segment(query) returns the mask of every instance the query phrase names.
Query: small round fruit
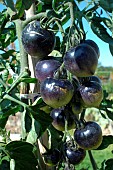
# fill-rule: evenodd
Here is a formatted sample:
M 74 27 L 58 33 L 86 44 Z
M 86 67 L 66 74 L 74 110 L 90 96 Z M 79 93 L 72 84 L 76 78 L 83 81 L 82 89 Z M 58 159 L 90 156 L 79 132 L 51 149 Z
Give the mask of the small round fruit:
M 102 142 L 102 131 L 100 126 L 95 122 L 90 121 L 86 123 L 84 127 L 80 129 L 76 129 L 74 133 L 74 138 L 76 142 L 80 147 L 81 148 L 85 149 L 86 150 L 97 149 L 99 147 Z
M 89 81 L 94 81 L 98 83 L 102 86 L 102 82 L 100 78 L 94 75 L 89 77 Z
M 78 89 L 81 95 L 81 97 L 83 101 L 83 105 L 86 107 L 99 107 L 100 104 L 103 98 L 103 93 L 102 86 L 98 83 L 94 81 L 90 81 L 92 82 L 87 82 L 83 85 L 80 85 Z
M 69 103 L 72 98 L 74 89 L 73 86 L 70 81 L 66 80 L 57 79 L 51 78 L 47 78 L 41 83 L 40 88 L 40 90 L 41 96 L 44 102 L 48 105 L 54 108 L 58 108 L 62 106 L 64 106 Z
M 31 55 L 31 56 L 39 59 L 43 59 L 43 58 L 47 57 L 48 54 L 51 53 L 54 48 L 55 44 L 55 37 L 53 33 L 52 32 L 45 29 L 41 28 L 40 23 L 37 21 L 35 21 L 30 23 L 23 29 L 22 34 L 22 40 L 23 46 L 26 52 Z
M 77 165 L 81 163 L 84 159 L 86 155 L 86 151 L 80 148 L 76 149 L 75 147 L 75 149 L 71 148 L 67 148 L 65 152 L 66 152 L 66 157 L 67 157 L 70 164 Z
M 52 125 L 55 126 L 53 127 L 60 131 L 64 131 L 65 129 L 65 119 L 67 122 L 67 130 L 70 130 L 75 128 L 75 123 L 72 117 L 72 113 L 68 110 L 63 107 L 62 108 L 54 109 L 51 111 L 50 115 L 53 119 Z
M 51 166 L 56 166 L 60 160 L 61 155 L 59 150 L 57 149 L 55 149 L 49 152 L 47 152 L 43 154 L 44 162 L 46 165 Z
M 86 40 L 83 42 L 89 45 L 94 49 L 97 54 L 98 58 L 100 57 L 100 50 L 97 44 L 92 40 L 88 40 L 90 39 Z
M 92 75 L 94 76 L 84 77 L 79 78 L 79 80 L 82 85 L 86 83 L 90 82 L 94 81 L 92 82 L 96 82 L 99 83 L 102 87 L 102 84 L 101 80 L 98 76 Z
M 64 64 L 67 70 L 70 72 L 74 75 L 78 77 L 85 77 L 90 76 L 94 74 L 97 67 L 98 61 L 98 57 L 94 49 L 89 45 L 85 43 L 83 43 L 81 44 L 76 47 L 72 48 L 68 51 L 66 53 L 64 57 Z
M 72 111 L 75 115 L 80 114 L 83 110 L 83 108 L 82 103 L 78 102 L 74 102 L 76 103 L 72 103 Z
M 54 73 L 60 66 L 61 65 L 59 61 L 51 59 L 49 60 L 44 60 L 37 62 L 36 66 L 35 67 L 35 75 L 37 79 L 41 82 L 43 81 L 48 77 L 53 77 Z

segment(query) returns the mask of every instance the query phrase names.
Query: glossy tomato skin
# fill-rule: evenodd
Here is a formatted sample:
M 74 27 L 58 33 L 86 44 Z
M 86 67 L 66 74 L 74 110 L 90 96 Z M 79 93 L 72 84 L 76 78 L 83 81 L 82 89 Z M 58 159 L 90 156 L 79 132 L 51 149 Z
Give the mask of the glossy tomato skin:
M 60 131 L 64 131 L 65 129 L 65 120 L 67 120 L 67 130 L 74 129 L 75 127 L 75 123 L 72 116 L 72 113 L 68 110 L 63 107 L 62 108 L 54 109 L 51 111 L 50 115 L 53 119 L 52 125 L 55 126 L 53 127 Z
M 44 102 L 48 105 L 54 108 L 58 108 L 62 106 L 64 106 L 69 103 L 73 95 L 74 88 L 73 87 L 73 86 L 70 81 L 61 79 L 47 78 L 41 83 L 40 88 L 40 90 L 41 96 Z
M 96 82 L 100 84 L 102 87 L 102 84 L 101 79 L 97 76 L 93 75 L 88 77 L 79 78 L 80 83 L 83 85 L 86 83 L 91 82 Z
M 51 53 L 54 48 L 55 44 L 55 37 L 53 33 L 45 29 L 41 28 L 40 23 L 37 21 L 29 23 L 23 30 L 22 33 L 22 40 L 23 46 L 26 52 L 32 56 L 33 57 L 40 59 L 46 58 L 49 53 Z
M 60 160 L 61 156 L 60 151 L 58 149 L 54 149 L 53 151 L 46 153 L 43 154 L 44 159 L 44 163 L 49 166 L 56 166 Z
M 41 82 L 43 81 L 48 77 L 53 77 L 53 76 L 55 72 L 60 66 L 61 65 L 59 61 L 52 59 L 48 60 L 46 60 L 38 61 L 35 67 L 35 75 L 37 79 Z
M 74 75 L 78 77 L 85 77 L 90 76 L 94 74 L 97 67 L 98 61 L 98 57 L 94 49 L 90 46 L 87 44 L 83 43 L 81 44 L 76 47 L 72 48 L 68 51 L 66 53 L 64 57 L 64 64 L 67 70 L 73 74 Z
M 86 155 L 86 151 L 85 150 L 80 148 L 76 149 L 71 148 L 67 148 L 65 152 L 66 152 L 66 157 L 67 157 L 70 164 L 77 165 L 81 163 L 84 159 Z
M 100 50 L 97 44 L 92 40 L 88 39 L 89 40 L 86 40 L 83 42 L 89 45 L 94 49 L 97 54 L 98 58 L 100 57 Z
M 83 84 L 85 85 L 80 85 L 78 89 L 81 95 L 81 97 L 83 101 L 83 105 L 86 107 L 99 107 L 100 104 L 103 98 L 103 93 L 102 86 L 98 83 L 94 81 L 90 81 L 92 82 L 87 82 Z
M 85 149 L 86 150 L 97 149 L 99 147 L 102 142 L 102 131 L 100 126 L 95 122 L 89 121 L 88 123 L 87 121 L 84 127 L 80 129 L 76 129 L 74 133 L 74 138 L 76 142 L 80 147 L 81 148 Z
M 80 114 L 83 110 L 83 108 L 82 103 L 78 102 L 74 102 L 76 103 L 72 103 L 72 111 L 75 115 Z
M 100 78 L 97 76 L 94 75 L 89 77 L 89 81 L 93 81 L 99 83 L 102 87 L 102 82 Z

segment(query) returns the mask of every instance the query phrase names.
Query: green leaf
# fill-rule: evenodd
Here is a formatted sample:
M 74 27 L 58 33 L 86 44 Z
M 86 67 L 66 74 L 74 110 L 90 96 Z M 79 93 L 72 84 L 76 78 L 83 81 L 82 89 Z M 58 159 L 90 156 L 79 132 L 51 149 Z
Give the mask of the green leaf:
M 54 11 L 58 14 L 60 13 L 57 11 L 56 4 L 57 0 L 52 0 L 52 7 Z
M 112 44 L 113 46 L 113 38 L 108 34 L 107 30 L 100 22 L 92 21 L 91 24 L 91 28 L 94 33 L 103 41 L 109 44 Z
M 106 148 L 111 144 L 113 144 L 113 136 L 111 135 L 107 135 L 109 136 L 103 136 L 103 139 L 102 144 L 95 150 L 102 150 Z
M 0 104 L 0 112 L 2 109 L 2 111 L 6 109 L 10 109 L 9 108 L 11 105 L 11 101 L 10 101 L 6 99 L 7 100 L 3 100 Z
M 54 148 L 56 147 L 57 148 L 59 144 L 60 141 L 61 143 L 62 139 L 62 138 L 64 134 L 63 132 L 56 130 L 52 125 L 50 126 L 49 126 L 48 130 L 50 131 L 51 137 L 51 147 Z
M 42 97 L 38 97 L 38 93 L 37 96 L 35 97 L 37 97 L 33 103 L 32 106 L 39 105 L 42 103 L 43 103 L 43 101 Z
M 21 106 L 20 105 L 14 106 L 11 105 L 11 106 L 6 109 L 3 109 L 1 113 L 0 111 L 0 119 L 1 119 L 5 118 L 11 115 L 13 115 L 19 111 L 20 111 Z
M 6 161 L 10 161 L 10 158 L 8 156 L 4 156 L 1 160 L 1 161 L 6 160 Z
M 32 127 L 29 133 L 28 133 L 26 141 L 32 144 L 34 144 L 37 140 L 38 135 L 39 136 L 39 134 L 37 134 L 36 130 L 37 131 L 38 128 L 39 130 L 39 125 L 33 117 L 32 119 Z
M 21 77 L 20 82 L 31 83 L 37 83 L 37 79 L 35 78 L 22 78 Z
M 5 128 L 6 122 L 7 124 L 8 117 L 4 118 L 1 118 L 0 121 L 0 128 L 3 128 L 1 129 Z
M 22 4 L 22 0 L 17 0 L 15 5 L 15 9 L 16 8 L 18 12 L 18 16 L 19 18 L 23 16 L 24 12 L 24 5 Z
M 19 111 L 20 109 L 20 105 L 16 105 L 16 106 L 11 105 L 11 102 L 9 100 L 5 100 L 1 103 L 0 104 L 0 127 L 3 128 L 4 128 L 7 122 L 8 118 L 11 114 L 13 115 Z
M 9 155 L 10 155 L 11 159 L 14 159 L 15 161 L 15 170 L 36 170 L 37 162 L 37 161 L 33 153 L 33 149 L 34 149 L 33 145 L 32 145 L 29 143 L 21 141 L 14 141 L 9 143 L 8 143 L 5 148 Z
M 26 137 L 26 133 L 30 132 L 32 124 L 32 119 L 28 113 L 28 110 L 26 110 L 22 113 L 24 114 L 23 117 L 23 121 L 26 122 L 22 125 L 25 126 L 21 128 L 23 128 L 23 131 L 26 131 L 24 132 Z
M 38 12 L 39 14 L 42 10 L 43 3 L 42 2 L 38 2 Z
M 34 106 L 29 106 L 29 110 L 34 118 L 38 124 L 37 126 L 39 127 L 37 130 L 38 137 L 39 137 L 43 134 L 41 133 L 45 133 L 43 132 L 48 128 L 52 121 L 52 118 L 49 116 L 51 115 L 49 115 L 43 111 L 38 108 L 40 107 Z
M 10 0 L 4 0 L 6 6 L 10 8 L 12 11 L 17 11 L 15 9 L 13 0 L 8 1 Z
M 14 16 L 16 15 L 16 11 L 13 0 L 8 1 L 10 0 L 3 0 L 5 5 L 6 5 L 8 14 L 10 15 L 10 19 Z
M 113 1 L 111 0 L 100 0 L 99 3 L 100 5 L 104 10 L 109 12 L 112 13 L 113 9 Z
M 27 0 L 17 0 L 15 6 L 18 11 L 20 11 L 20 9 L 28 10 L 35 1 L 33 0 L 25 1 Z
M 14 50 L 8 50 L 8 51 L 0 55 L 5 59 L 7 59 L 12 55 L 14 55 L 12 54 L 16 51 Z M 9 37 L 10 37 L 10 36 L 9 35 Z
M 105 170 L 105 159 L 101 164 L 100 170 Z
M 113 110 L 111 111 L 107 109 L 106 108 L 107 117 L 108 115 L 109 119 L 113 120 Z
M 6 48 L 9 44 L 10 46 L 10 43 L 15 41 L 17 37 L 16 36 L 16 31 L 15 26 L 16 25 L 12 24 L 8 27 L 3 29 L 2 33 L 0 37 L 0 44 L 2 49 Z

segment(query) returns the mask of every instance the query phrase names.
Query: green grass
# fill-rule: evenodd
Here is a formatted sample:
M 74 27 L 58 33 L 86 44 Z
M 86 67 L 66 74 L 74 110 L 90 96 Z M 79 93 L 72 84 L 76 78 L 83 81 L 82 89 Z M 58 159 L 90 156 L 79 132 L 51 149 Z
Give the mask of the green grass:
M 110 159 L 108 158 L 113 158 L 113 155 L 111 151 L 113 150 L 113 145 L 110 145 L 109 147 L 103 150 L 98 150 L 92 151 L 93 156 L 97 164 L 98 168 L 102 167 L 101 166 L 101 163 L 105 160 Z M 92 170 L 93 169 L 90 161 L 88 153 L 87 153 L 85 158 L 82 163 L 76 166 L 76 170 Z

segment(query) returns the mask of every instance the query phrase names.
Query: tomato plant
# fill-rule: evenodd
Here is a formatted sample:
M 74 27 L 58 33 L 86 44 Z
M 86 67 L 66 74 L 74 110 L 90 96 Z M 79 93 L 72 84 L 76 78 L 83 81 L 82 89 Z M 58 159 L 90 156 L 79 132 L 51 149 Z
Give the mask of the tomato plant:
M 113 143 L 113 135 L 102 135 L 102 129 L 98 122 L 89 121 L 85 121 L 87 108 L 94 107 L 99 110 L 99 114 L 106 119 L 113 120 L 112 105 L 112 100 L 109 100 L 108 95 L 102 88 L 102 82 L 96 75 L 99 59 L 101 56 L 99 46 L 94 40 L 87 39 L 87 34 L 83 20 L 84 19 L 88 22 L 92 31 L 103 41 L 108 43 L 111 54 L 113 55 L 113 41 L 112 37 L 113 31 L 112 27 L 113 23 L 112 16 L 113 2 L 101 0 L 100 1 L 92 0 L 85 2 L 82 0 L 46 0 L 14 0 L 0 0 L 4 8 L 0 13 L 0 136 L 2 136 L 0 143 L 0 170 L 26 170 L 36 170 L 75 169 L 75 166 L 85 160 L 86 153 L 88 152 L 93 170 L 101 169 L 97 164 L 91 150 L 95 149 L 99 151 L 106 148 Z M 11 141 L 9 132 L 5 128 L 10 115 L 14 115 L 19 112 L 21 113 L 21 139 L 18 141 Z M 107 159 L 101 164 L 102 170 L 106 170 L 112 168 L 112 159 Z M 84 7 L 82 10 L 79 4 L 84 3 Z M 107 13 L 106 17 L 102 13 Z M 18 44 L 18 48 L 13 47 Z

